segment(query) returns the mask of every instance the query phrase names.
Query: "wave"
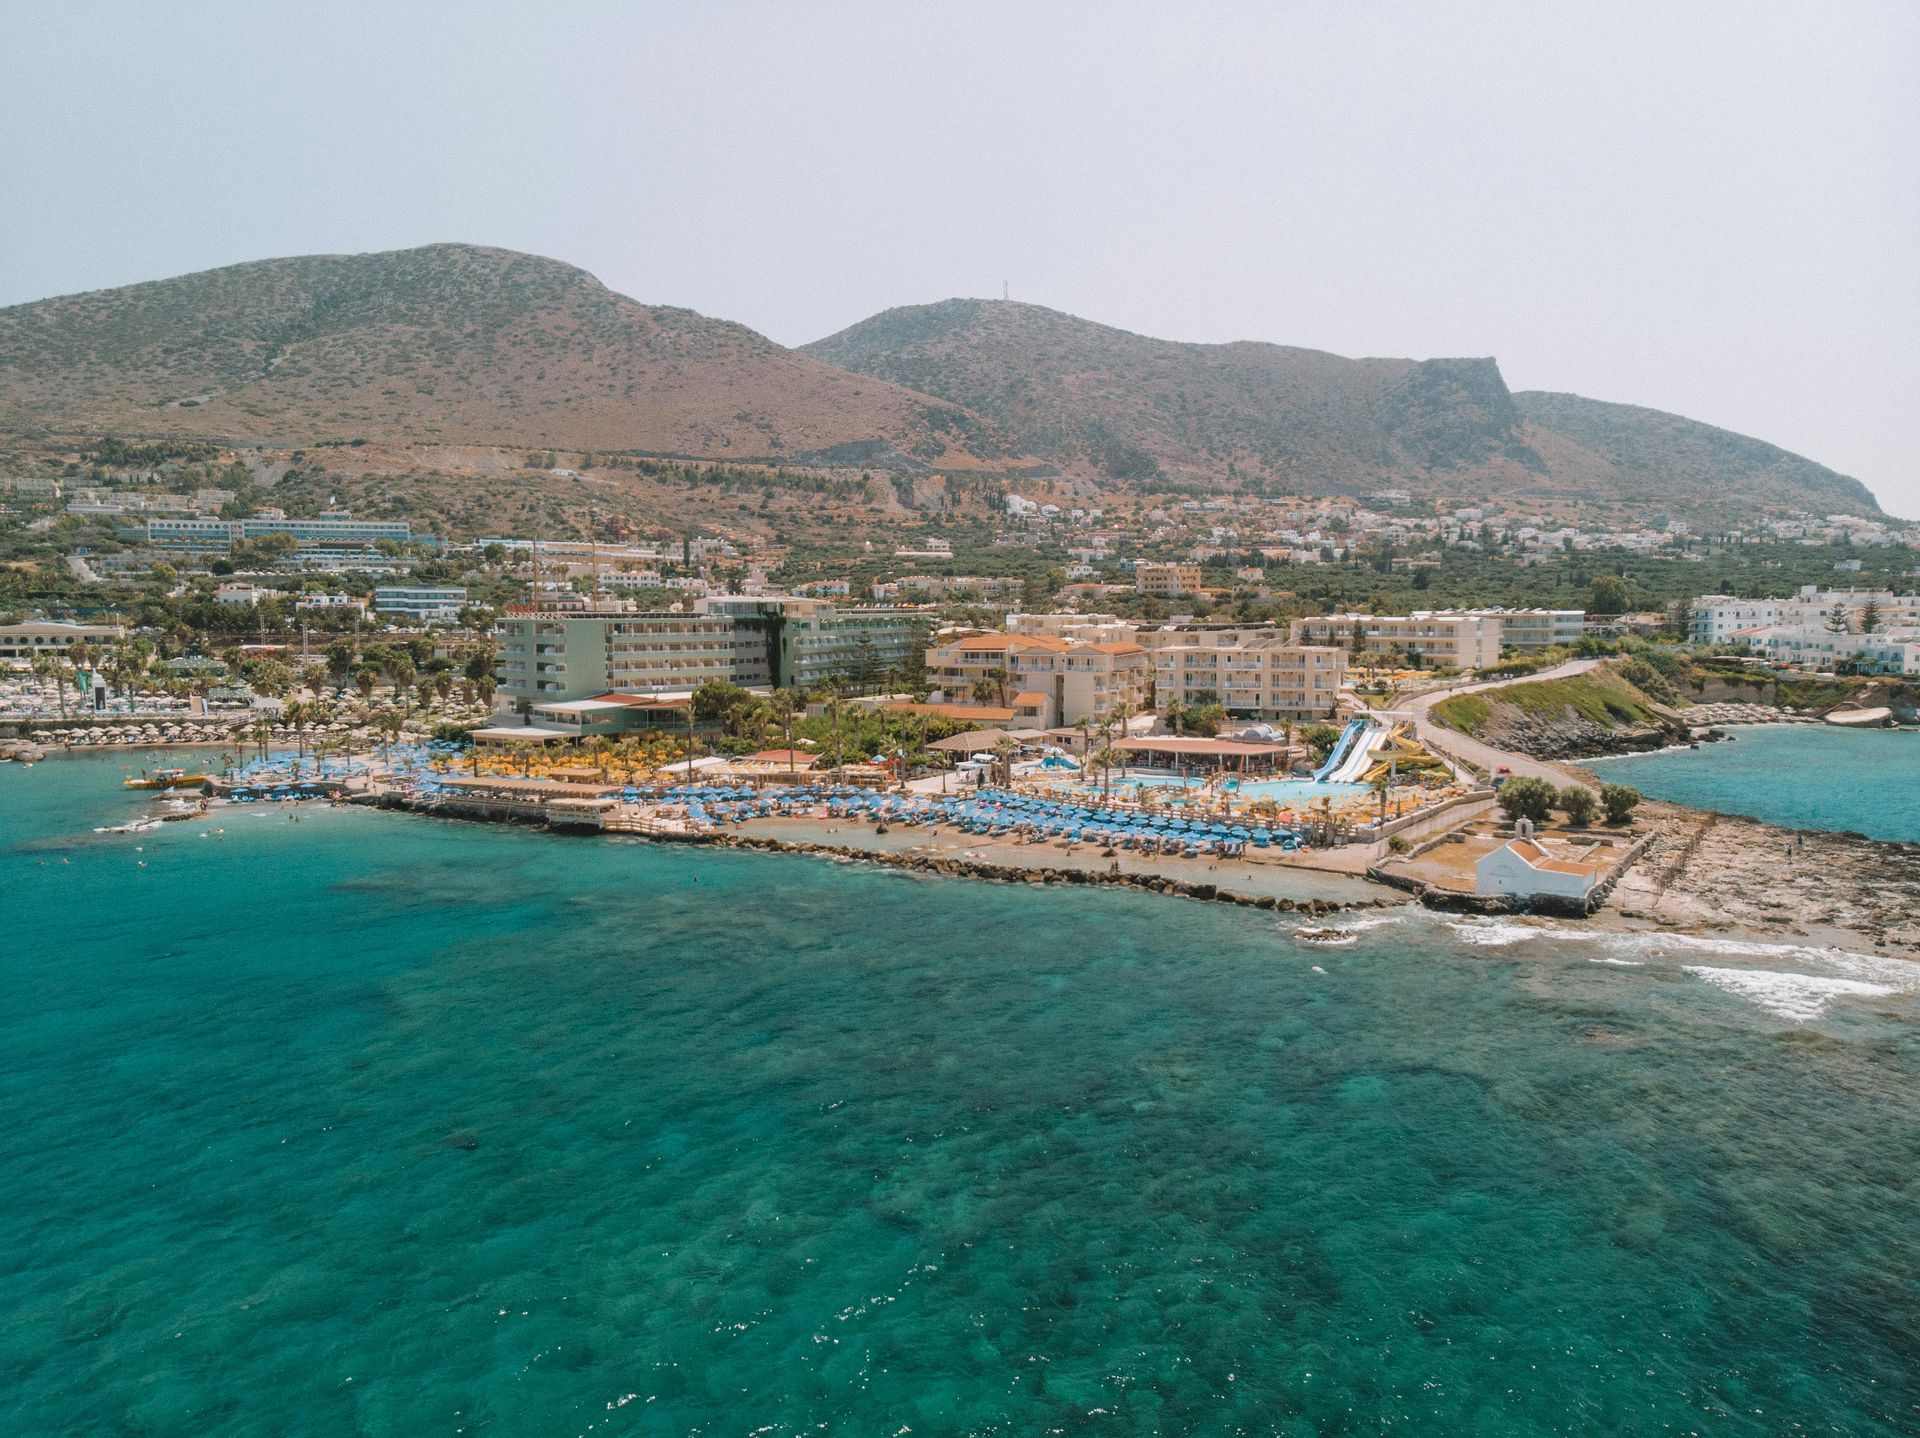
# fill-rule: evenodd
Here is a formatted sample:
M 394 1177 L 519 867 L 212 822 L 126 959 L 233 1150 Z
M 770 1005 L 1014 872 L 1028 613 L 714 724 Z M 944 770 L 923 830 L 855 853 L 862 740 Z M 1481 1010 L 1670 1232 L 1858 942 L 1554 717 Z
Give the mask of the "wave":
M 1885 997 L 1898 991 L 1893 986 L 1853 979 L 1756 969 L 1685 965 L 1685 971 L 1717 987 L 1737 995 L 1778 1016 L 1796 1022 L 1807 1022 L 1820 1017 L 1832 1000 L 1842 997 Z
M 1487 918 L 1448 921 L 1447 926 L 1461 943 L 1477 947 L 1504 947 L 1527 942 L 1546 940 L 1592 941 L 1603 937 L 1598 931 L 1542 922 L 1531 923 L 1517 920 Z

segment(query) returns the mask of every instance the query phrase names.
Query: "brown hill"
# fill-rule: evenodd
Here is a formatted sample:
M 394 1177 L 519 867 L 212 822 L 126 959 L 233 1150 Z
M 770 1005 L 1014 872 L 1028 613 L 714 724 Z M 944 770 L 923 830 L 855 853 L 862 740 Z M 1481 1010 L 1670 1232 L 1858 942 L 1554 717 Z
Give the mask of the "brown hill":
M 1512 395 L 1493 359 L 1356 359 L 1266 343 L 1188 344 L 1152 339 L 1028 304 L 959 299 L 887 311 L 802 349 L 820 359 L 952 401 L 1006 428 L 1016 445 L 1079 476 L 1131 483 L 1173 480 L 1283 493 L 1360 493 L 1389 487 L 1435 497 L 1496 495 L 1600 512 L 1660 509 L 1736 516 L 1773 503 L 1820 510 L 1875 511 L 1874 498 L 1857 482 L 1768 445 L 1672 416 L 1565 396 Z
M 1514 405 L 1528 425 L 1574 445 L 1605 464 L 1604 478 L 1622 493 L 1652 499 L 1673 490 L 1708 510 L 1768 504 L 1818 512 L 1879 513 L 1873 494 L 1858 481 L 1764 441 L 1649 408 L 1598 401 L 1571 394 L 1525 391 L 1513 394 Z
M 339 439 L 618 450 L 714 459 L 976 468 L 1001 456 L 1003 446 L 992 430 L 956 406 L 844 371 L 781 347 L 745 327 L 676 308 L 645 306 L 608 290 L 583 270 L 544 258 L 491 248 L 446 244 L 387 253 L 278 259 L 0 309 L 0 429 L 200 436 L 242 443 L 293 444 Z

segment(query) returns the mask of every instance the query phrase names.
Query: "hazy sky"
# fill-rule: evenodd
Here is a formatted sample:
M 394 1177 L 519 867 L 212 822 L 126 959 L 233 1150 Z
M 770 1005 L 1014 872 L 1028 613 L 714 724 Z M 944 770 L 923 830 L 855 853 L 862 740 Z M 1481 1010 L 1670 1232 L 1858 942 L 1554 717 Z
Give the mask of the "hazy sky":
M 1772 440 L 1865 480 L 1894 513 L 1920 515 L 1920 4 L 1609 4 L 921 5 L 253 4 L 0 3 L 0 305 L 270 256 L 463 240 L 537 251 L 585 266 L 618 291 L 741 321 L 791 345 L 822 336 L 888 306 L 1001 292 L 1153 335 L 1190 340 L 1266 339 L 1359 355 L 1497 355 L 1509 383 L 1665 408 Z

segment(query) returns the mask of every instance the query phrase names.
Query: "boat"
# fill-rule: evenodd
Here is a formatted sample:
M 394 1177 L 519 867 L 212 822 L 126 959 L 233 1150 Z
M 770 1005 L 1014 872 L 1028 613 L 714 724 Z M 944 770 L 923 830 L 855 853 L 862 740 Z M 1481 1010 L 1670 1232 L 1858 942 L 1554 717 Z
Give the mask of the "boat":
M 121 825 L 96 827 L 93 832 L 107 834 L 120 834 L 146 832 L 160 827 L 161 821 L 157 819 L 144 819 L 129 822 Z
M 149 774 L 124 780 L 124 788 L 139 790 L 163 790 L 179 786 L 185 786 L 207 782 L 208 776 L 202 773 L 191 773 L 183 769 L 156 769 Z

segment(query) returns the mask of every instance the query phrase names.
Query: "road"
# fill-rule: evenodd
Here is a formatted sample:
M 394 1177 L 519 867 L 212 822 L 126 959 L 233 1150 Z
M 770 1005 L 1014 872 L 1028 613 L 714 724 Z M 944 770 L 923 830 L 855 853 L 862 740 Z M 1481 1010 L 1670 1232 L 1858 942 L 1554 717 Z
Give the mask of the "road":
M 1405 702 L 1394 711 L 1412 716 L 1417 737 L 1431 749 L 1457 760 L 1477 765 L 1490 775 L 1503 763 L 1515 776 L 1539 777 L 1560 787 L 1578 780 L 1578 776 L 1559 766 L 1522 755 L 1509 753 L 1445 727 L 1430 718 L 1430 709 L 1438 702 L 1459 695 L 1507 687 L 1514 684 L 1573 677 L 1591 670 L 1600 660 L 1580 658 L 1529 676 L 1467 684 L 1425 694 Z

